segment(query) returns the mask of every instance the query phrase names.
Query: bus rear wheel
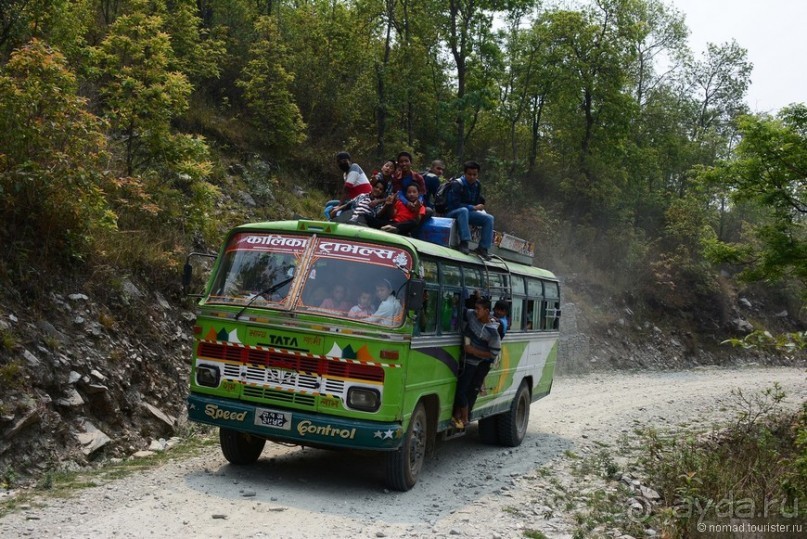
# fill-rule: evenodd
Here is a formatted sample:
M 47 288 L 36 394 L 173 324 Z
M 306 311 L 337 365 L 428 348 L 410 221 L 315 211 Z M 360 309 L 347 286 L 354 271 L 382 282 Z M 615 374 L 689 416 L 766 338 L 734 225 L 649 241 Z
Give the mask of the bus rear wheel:
M 219 434 L 220 444 L 224 457 L 231 463 L 237 465 L 247 465 L 255 463 L 258 459 L 264 448 L 266 440 L 244 433 L 225 428 L 219 428 Z
M 409 491 L 416 483 L 424 462 L 428 439 L 428 423 L 425 408 L 421 401 L 415 409 L 401 447 L 393 453 L 387 454 L 386 463 L 386 482 L 389 488 L 398 491 Z
M 513 447 L 519 446 L 525 438 L 529 421 L 530 406 L 531 402 L 530 393 L 526 380 L 522 382 L 508 411 L 498 416 L 497 427 L 499 442 L 502 446 Z

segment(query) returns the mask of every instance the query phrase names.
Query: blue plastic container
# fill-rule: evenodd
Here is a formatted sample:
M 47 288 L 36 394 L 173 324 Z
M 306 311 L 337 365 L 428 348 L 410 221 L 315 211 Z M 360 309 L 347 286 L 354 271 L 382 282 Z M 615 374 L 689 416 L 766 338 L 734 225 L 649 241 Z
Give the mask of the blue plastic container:
M 416 238 L 447 247 L 457 246 L 459 242 L 455 220 L 453 218 L 437 217 L 432 217 L 423 223 L 417 232 Z

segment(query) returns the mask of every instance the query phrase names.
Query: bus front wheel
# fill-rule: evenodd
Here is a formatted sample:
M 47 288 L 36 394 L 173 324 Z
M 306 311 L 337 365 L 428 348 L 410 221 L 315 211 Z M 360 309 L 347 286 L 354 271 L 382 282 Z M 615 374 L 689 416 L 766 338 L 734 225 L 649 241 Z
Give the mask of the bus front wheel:
M 419 403 L 413 413 L 401 447 L 393 453 L 387 454 L 386 465 L 386 482 L 389 488 L 399 491 L 409 491 L 416 483 L 424 462 L 428 438 L 428 424 L 426 412 L 423 403 Z
M 244 433 L 225 428 L 219 428 L 220 445 L 224 456 L 230 463 L 237 465 L 247 465 L 255 463 L 258 459 L 265 445 L 266 440 Z
M 504 446 L 513 447 L 519 446 L 525 437 L 529 421 L 529 417 L 531 400 L 530 391 L 526 381 L 523 381 L 520 386 L 512 403 L 509 410 L 498 417 L 498 433 L 499 443 Z

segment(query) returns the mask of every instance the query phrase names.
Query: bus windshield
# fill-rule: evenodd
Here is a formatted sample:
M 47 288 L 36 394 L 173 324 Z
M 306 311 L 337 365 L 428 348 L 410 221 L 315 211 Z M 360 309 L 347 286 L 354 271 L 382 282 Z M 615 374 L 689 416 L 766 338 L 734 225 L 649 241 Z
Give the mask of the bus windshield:
M 258 306 L 270 304 L 283 305 L 288 304 L 292 280 L 310 241 L 307 237 L 251 233 L 241 233 L 233 236 L 226 249 L 208 300 L 214 303 L 248 304 Z
M 223 303 L 289 310 L 355 320 L 387 327 L 398 327 L 403 323 L 405 310 L 405 288 L 413 263 L 411 255 L 402 248 L 364 243 L 345 239 L 319 239 L 312 245 L 313 238 L 286 234 L 254 233 L 237 233 L 228 244 L 208 299 L 212 303 Z M 300 287 L 296 281 L 301 267 L 307 267 L 305 279 Z
M 312 262 L 297 306 L 298 310 L 323 313 L 332 316 L 354 319 L 385 326 L 396 327 L 402 324 L 405 310 L 403 293 L 412 264 L 412 258 L 405 250 L 395 247 L 366 244 L 349 240 L 320 239 L 312 254 Z

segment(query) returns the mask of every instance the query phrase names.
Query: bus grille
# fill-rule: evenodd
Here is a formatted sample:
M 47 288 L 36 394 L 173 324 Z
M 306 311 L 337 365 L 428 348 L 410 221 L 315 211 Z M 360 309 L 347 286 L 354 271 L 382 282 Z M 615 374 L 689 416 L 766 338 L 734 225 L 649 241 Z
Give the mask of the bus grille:
M 311 375 L 317 375 L 328 378 L 332 377 L 379 382 L 384 382 L 384 369 L 380 366 L 357 363 L 342 362 L 324 358 L 314 358 L 302 357 L 265 350 L 250 349 L 217 343 L 200 342 L 197 351 L 198 357 L 219 360 L 230 361 L 264 367 L 268 369 L 290 371 Z
M 243 391 L 244 396 L 262 399 L 266 399 L 284 403 L 295 404 L 313 407 L 315 404 L 315 396 L 292 393 L 253 386 L 246 386 Z
M 320 395 L 345 399 L 349 381 L 368 381 L 376 384 L 384 382 L 384 370 L 381 366 L 343 362 L 324 358 L 304 358 L 261 350 L 250 349 L 217 343 L 202 342 L 198 344 L 197 355 L 202 360 L 223 360 L 223 379 L 238 381 L 244 384 L 242 391 L 244 397 L 309 407 L 316 407 L 316 396 Z

